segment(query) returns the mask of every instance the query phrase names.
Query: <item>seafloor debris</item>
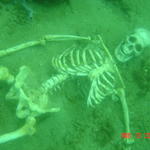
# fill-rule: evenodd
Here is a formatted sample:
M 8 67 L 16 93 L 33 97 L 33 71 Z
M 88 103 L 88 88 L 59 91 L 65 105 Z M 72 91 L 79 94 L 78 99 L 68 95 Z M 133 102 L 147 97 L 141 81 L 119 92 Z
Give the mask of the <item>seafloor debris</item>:
M 33 17 L 33 11 L 31 7 L 27 4 L 27 0 L 14 0 L 15 3 L 19 3 L 25 10 L 26 11 L 29 18 L 32 19 Z
M 33 17 L 33 12 L 32 8 L 28 7 L 30 6 L 28 5 L 26 0 L 20 0 L 22 5 L 27 12 L 28 15 L 31 20 Z
M 25 10 L 29 18 L 32 19 L 33 17 L 33 10 L 29 5 L 27 0 L 1 0 L 0 2 L 4 3 L 5 5 L 6 3 L 9 4 L 13 3 L 14 5 L 18 5 L 22 8 L 21 9 Z

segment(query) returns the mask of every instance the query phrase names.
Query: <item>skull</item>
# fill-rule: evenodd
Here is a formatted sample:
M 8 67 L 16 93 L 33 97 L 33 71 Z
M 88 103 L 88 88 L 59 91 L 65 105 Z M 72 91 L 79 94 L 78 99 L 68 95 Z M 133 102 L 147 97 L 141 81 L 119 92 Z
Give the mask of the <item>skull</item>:
M 139 56 L 143 51 L 145 47 L 150 46 L 150 32 L 148 30 L 141 28 L 134 30 L 134 33 L 133 33 L 126 37 L 126 39 L 121 42 L 115 50 L 115 55 L 118 60 L 122 62 L 125 62 L 136 56 Z

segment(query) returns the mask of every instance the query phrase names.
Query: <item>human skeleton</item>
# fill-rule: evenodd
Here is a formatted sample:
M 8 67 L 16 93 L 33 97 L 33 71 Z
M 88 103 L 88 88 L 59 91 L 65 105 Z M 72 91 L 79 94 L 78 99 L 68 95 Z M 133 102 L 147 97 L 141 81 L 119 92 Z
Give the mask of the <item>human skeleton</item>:
M 91 85 L 89 93 L 87 99 L 87 105 L 93 107 L 97 104 L 103 101 L 107 96 L 112 95 L 118 95 L 121 101 L 122 107 L 123 108 L 126 133 L 130 133 L 128 109 L 125 96 L 125 86 L 116 64 L 109 51 L 105 45 L 100 35 L 93 38 L 89 37 L 76 36 L 72 35 L 48 35 L 43 38 L 37 41 L 33 41 L 21 44 L 17 46 L 4 50 L 0 50 L 0 57 L 2 57 L 29 47 L 41 44 L 42 45 L 49 41 L 60 41 L 77 40 L 82 41 L 82 45 L 73 45 L 63 51 L 63 53 L 57 56 L 52 58 L 52 62 L 53 66 L 59 73 L 53 76 L 46 81 L 44 81 L 39 89 L 33 92 L 30 91 L 28 86 L 25 81 L 29 75 L 29 68 L 26 66 L 21 66 L 18 75 L 14 78 L 9 72 L 7 68 L 3 67 L 0 68 L 0 80 L 4 80 L 12 85 L 9 92 L 6 96 L 7 99 L 18 99 L 18 105 L 16 109 L 16 114 L 18 118 L 22 118 L 26 119 L 25 125 L 21 128 L 15 131 L 0 136 L 0 143 L 4 143 L 8 141 L 16 139 L 25 135 L 32 135 L 35 131 L 34 125 L 36 121 L 36 117 L 45 113 L 53 112 L 57 112 L 61 109 L 57 107 L 52 107 L 49 105 L 48 92 L 52 90 L 56 87 L 65 82 L 68 78 L 73 77 L 87 76 L 91 80 Z M 116 57 L 122 58 L 124 57 L 120 57 L 118 47 L 116 50 Z M 127 139 L 127 144 L 133 143 L 131 139 Z M 122 50 L 120 53 L 122 54 Z

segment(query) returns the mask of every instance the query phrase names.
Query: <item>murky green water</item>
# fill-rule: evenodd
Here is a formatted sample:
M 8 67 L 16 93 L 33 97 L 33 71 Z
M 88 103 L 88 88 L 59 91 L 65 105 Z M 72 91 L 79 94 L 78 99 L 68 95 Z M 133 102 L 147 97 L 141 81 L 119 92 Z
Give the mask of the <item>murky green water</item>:
M 21 0 L 14 1 L 8 0 L 1 0 L 0 5 L 0 108 L 0 150 L 7 150 L 91 150 L 127 150 L 124 140 L 123 133 L 129 132 L 132 138 L 128 138 L 129 142 L 134 138 L 134 142 L 129 146 L 133 150 L 149 150 L 150 141 L 149 137 L 150 129 L 149 125 L 150 87 L 149 81 L 150 65 L 150 55 L 149 51 L 150 37 L 150 13 L 149 15 L 150 3 L 148 0 L 42 0 L 29 0 L 25 1 Z M 124 57 L 115 56 L 116 47 Z M 57 37 L 48 37 L 45 35 L 60 35 Z M 13 141 L 13 139 L 16 136 L 24 136 Z M 129 111 L 128 112 L 124 100 L 125 97 Z M 122 90 L 125 92 L 125 96 L 120 92 Z M 101 35 L 102 40 L 97 35 Z M 125 61 L 126 57 L 130 59 Z M 130 126 L 130 130 L 126 129 Z M 69 36 L 74 34 L 74 37 Z M 9 140 L 8 142 L 1 142 Z

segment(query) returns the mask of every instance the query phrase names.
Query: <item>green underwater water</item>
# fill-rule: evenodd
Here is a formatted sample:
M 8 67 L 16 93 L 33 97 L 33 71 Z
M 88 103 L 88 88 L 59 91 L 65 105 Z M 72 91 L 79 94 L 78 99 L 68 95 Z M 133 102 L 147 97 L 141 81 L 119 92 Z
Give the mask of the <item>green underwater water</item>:
M 113 57 L 115 49 L 121 41 L 123 39 L 137 28 L 145 28 L 150 31 L 150 0 L 42 0 L 28 0 L 27 3 L 33 12 L 33 17 L 29 19 L 29 14 L 21 4 L 21 2 L 15 3 L 9 0 L 0 0 L 0 52 L 6 49 L 29 41 L 41 39 L 45 35 L 49 34 L 68 35 L 93 36 L 100 34 Z M 76 77 L 68 80 L 63 84 L 61 89 L 48 95 L 54 105 L 59 106 L 61 110 L 56 113 L 48 113 L 37 117 L 36 127 L 36 132 L 31 136 L 26 136 L 4 144 L 0 144 L 0 150 L 88 150 L 122 150 L 123 145 L 122 142 L 121 134 L 125 132 L 125 127 L 122 108 L 119 100 L 114 100 L 109 97 L 94 108 L 87 106 L 87 98 L 91 84 L 87 77 Z M 149 48 L 146 48 L 141 55 L 125 63 L 121 63 L 115 60 L 126 86 L 125 91 L 129 110 L 131 134 L 135 136 L 137 132 L 142 134 L 140 139 L 135 138 L 134 144 L 132 146 L 132 150 L 150 150 L 150 139 L 145 139 L 145 133 L 150 133 L 150 119 L 149 115 L 150 111 L 150 85 L 149 83 L 150 79 L 149 75 L 150 69 L 150 57 Z M 53 67 L 51 62 L 53 57 L 63 52 L 65 48 L 75 43 L 74 41 L 57 41 L 53 42 L 48 42 L 44 45 L 39 45 L 31 47 L 25 49 L 0 58 L 0 66 L 6 66 L 12 75 L 16 76 L 21 66 L 25 65 L 29 67 L 32 73 L 28 80 L 30 86 L 36 88 L 40 86 L 42 82 L 58 72 Z M 6 100 L 5 96 L 10 89 L 10 85 L 0 81 L 0 135 L 13 131 L 24 125 L 25 120 L 16 118 L 16 111 L 17 101 L 12 101 Z

